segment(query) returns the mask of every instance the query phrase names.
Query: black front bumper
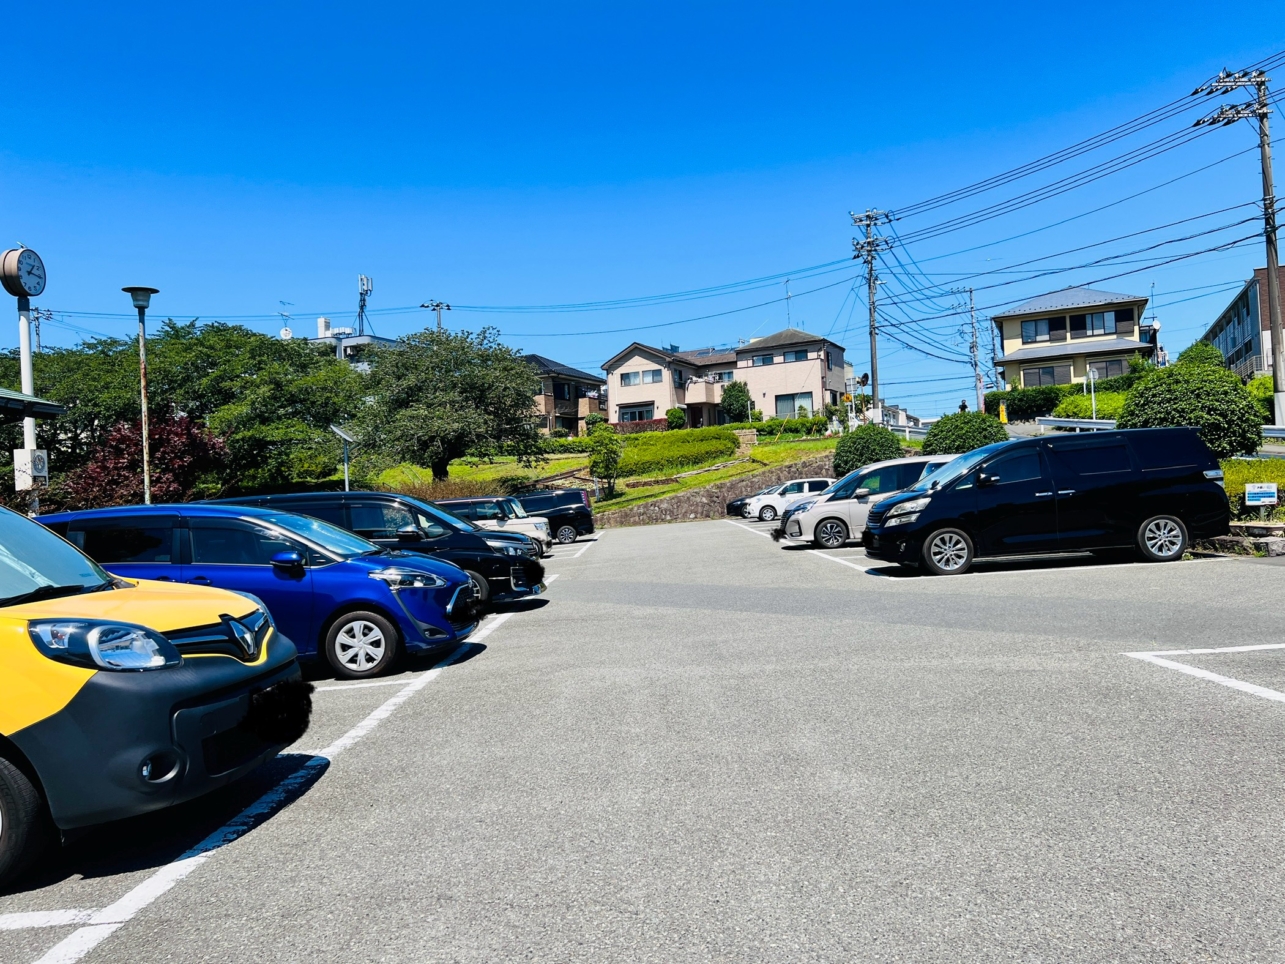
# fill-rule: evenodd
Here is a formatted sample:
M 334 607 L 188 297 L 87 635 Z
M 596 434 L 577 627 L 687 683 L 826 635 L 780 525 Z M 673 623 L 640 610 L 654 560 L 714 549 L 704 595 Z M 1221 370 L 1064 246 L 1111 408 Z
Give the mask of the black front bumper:
M 875 559 L 905 564 L 918 563 L 920 541 L 915 533 L 896 533 L 890 538 L 883 530 L 873 531 L 867 526 L 862 533 L 862 544 L 868 557 Z
M 55 825 L 66 830 L 142 814 L 193 799 L 240 778 L 273 757 L 306 730 L 311 686 L 302 682 L 293 643 L 274 632 L 263 664 L 252 667 L 227 656 L 188 657 L 180 667 L 137 673 L 100 671 L 91 677 L 66 707 L 49 717 L 12 735 L 12 740 L 31 762 L 42 784 Z

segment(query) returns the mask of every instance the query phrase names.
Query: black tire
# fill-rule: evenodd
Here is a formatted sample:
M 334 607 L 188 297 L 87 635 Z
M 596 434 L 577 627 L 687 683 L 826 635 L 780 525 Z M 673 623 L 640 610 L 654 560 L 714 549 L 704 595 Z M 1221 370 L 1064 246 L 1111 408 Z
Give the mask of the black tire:
M 1181 520 L 1176 517 L 1168 515 L 1158 515 L 1145 520 L 1139 528 L 1137 543 L 1143 557 L 1149 561 L 1158 562 L 1176 561 L 1182 558 L 1188 543 L 1187 530 Z
M 759 521 L 768 522 L 774 521 L 777 517 L 777 511 L 773 505 L 766 505 L 759 510 L 758 517 Z
M 40 793 L 24 773 L 9 761 L 0 756 L 0 888 L 24 872 L 49 843 L 49 827 Z
M 964 573 L 971 567 L 974 557 L 974 547 L 968 535 L 960 530 L 951 528 L 944 528 L 931 533 L 924 541 L 921 555 L 925 566 L 929 572 L 938 575 L 956 575 Z
M 842 520 L 831 518 L 820 521 L 814 529 L 814 543 L 821 548 L 832 549 L 839 548 L 846 544 L 850 536 L 848 528 Z
M 474 591 L 475 598 L 478 603 L 484 605 L 489 602 L 491 592 L 489 584 L 485 577 L 475 571 L 463 570 L 469 578 Z
M 376 676 L 386 671 L 394 664 L 401 650 L 401 640 L 395 627 L 383 616 L 372 612 L 357 611 L 343 614 L 330 626 L 325 643 L 325 656 L 337 675 L 349 679 L 364 679 Z
M 578 532 L 575 527 L 568 525 L 564 525 L 558 528 L 555 538 L 558 543 L 564 545 L 574 543 L 578 537 Z

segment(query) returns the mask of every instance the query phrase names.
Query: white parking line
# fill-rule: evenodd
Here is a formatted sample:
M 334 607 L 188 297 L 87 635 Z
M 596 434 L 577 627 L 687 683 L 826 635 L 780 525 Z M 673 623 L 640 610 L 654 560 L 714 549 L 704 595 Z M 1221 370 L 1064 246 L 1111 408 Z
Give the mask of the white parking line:
M 1285 702 L 1285 693 L 1218 674 L 1164 658 L 1168 656 L 1222 654 L 1235 654 L 1285 649 L 1285 644 L 1254 644 L 1240 646 L 1127 653 L 1123 655 L 1222 685 L 1276 702 Z
M 118 929 L 211 857 L 221 847 L 234 841 L 254 828 L 260 818 L 276 809 L 285 799 L 337 756 L 363 739 L 405 702 L 439 676 L 468 647 L 466 642 L 432 669 L 409 682 L 363 720 L 324 749 L 317 752 L 299 769 L 284 779 L 230 821 L 170 863 L 165 865 L 114 903 L 98 911 L 57 911 L 31 915 L 5 915 L 6 929 L 55 926 L 61 923 L 85 923 L 38 960 L 35 964 L 72 964 L 79 961 Z M 473 638 L 483 638 L 508 619 L 511 614 L 500 614 L 478 629 Z M 17 920 L 24 917 L 30 920 L 24 924 Z M 63 915 L 63 920 L 56 920 L 54 915 Z
M 729 519 L 724 519 L 727 523 L 764 537 L 770 537 L 769 531 L 760 530 L 752 527 Z
M 546 585 L 558 579 L 561 574 L 554 574 L 546 576 L 545 581 Z
M 859 565 L 844 559 L 824 553 L 818 550 L 807 550 L 809 554 L 830 561 L 841 564 L 868 574 L 867 566 L 863 565 Z
M 587 542 L 578 552 L 571 556 L 571 558 L 578 558 L 586 552 L 588 548 L 594 545 L 601 537 L 599 537 Z
M 91 910 L 76 910 L 72 909 L 37 912 L 23 912 L 0 915 L 0 930 L 18 930 L 47 927 L 66 926 L 88 922 L 96 912 Z

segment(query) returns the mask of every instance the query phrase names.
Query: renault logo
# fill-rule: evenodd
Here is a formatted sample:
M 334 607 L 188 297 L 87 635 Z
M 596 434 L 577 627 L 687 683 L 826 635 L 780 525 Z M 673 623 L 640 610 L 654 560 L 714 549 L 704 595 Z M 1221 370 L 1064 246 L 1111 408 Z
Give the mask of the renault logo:
M 258 644 L 255 633 L 237 619 L 225 617 L 225 624 L 233 638 L 244 652 L 247 657 L 253 657 L 257 654 Z

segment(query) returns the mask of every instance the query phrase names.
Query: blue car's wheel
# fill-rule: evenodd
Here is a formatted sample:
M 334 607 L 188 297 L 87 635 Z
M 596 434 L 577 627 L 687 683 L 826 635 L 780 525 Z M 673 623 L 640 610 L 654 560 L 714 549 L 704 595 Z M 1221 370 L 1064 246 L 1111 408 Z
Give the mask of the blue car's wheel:
M 394 626 L 383 616 L 370 612 L 353 612 L 345 614 L 335 621 L 327 635 L 325 650 L 326 657 L 337 674 L 345 678 L 356 679 L 376 676 L 391 666 L 397 655 L 400 645 L 399 636 Z

